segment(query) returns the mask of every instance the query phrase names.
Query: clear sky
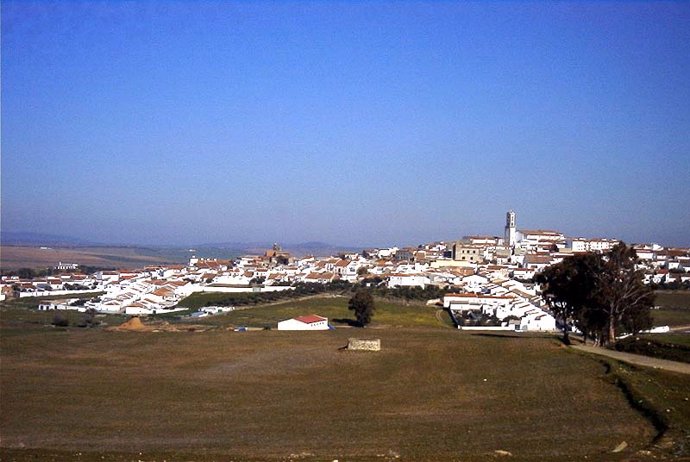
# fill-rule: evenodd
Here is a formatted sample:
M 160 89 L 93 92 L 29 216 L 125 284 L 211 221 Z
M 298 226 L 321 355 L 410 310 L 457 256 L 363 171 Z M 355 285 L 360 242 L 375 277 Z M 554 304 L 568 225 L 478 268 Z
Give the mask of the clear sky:
M 238 241 L 302 242 L 316 240 L 345 245 L 415 244 L 475 234 L 502 235 L 506 210 L 517 210 L 518 227 L 556 229 L 572 236 L 623 238 L 627 241 L 690 246 L 690 2 L 359 2 L 65 1 L 2 1 L 2 229 L 59 234 L 112 243 L 175 244 Z

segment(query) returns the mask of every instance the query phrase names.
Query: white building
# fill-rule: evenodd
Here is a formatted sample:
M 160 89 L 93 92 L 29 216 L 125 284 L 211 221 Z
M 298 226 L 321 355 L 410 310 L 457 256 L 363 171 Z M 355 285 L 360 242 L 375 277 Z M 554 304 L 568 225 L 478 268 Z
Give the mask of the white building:
M 386 285 L 390 288 L 397 287 L 419 287 L 424 288 L 431 283 L 430 279 L 427 275 L 421 274 L 391 274 Z
M 39 304 L 37 309 L 40 311 L 63 310 L 74 310 L 82 312 L 86 311 L 87 307 L 78 305 L 72 305 L 80 299 L 75 299 L 66 300 L 54 301 L 49 300 Z
M 557 231 L 547 230 L 519 230 L 517 233 L 517 237 L 520 247 L 527 249 L 532 249 L 546 245 L 555 245 L 559 248 L 564 247 L 566 243 L 565 235 Z
M 477 274 L 466 276 L 467 277 L 462 278 L 462 283 L 465 291 L 472 292 L 480 292 L 489 282 L 488 278 Z
M 328 330 L 329 328 L 327 318 L 316 315 L 307 315 L 278 322 L 278 330 L 297 330 L 301 331 L 306 330 Z
M 501 238 L 494 236 L 478 236 L 465 236 L 464 240 L 468 241 L 472 245 L 477 245 L 493 247 L 503 244 L 503 240 Z
M 607 252 L 620 242 L 615 239 L 600 239 L 572 238 L 569 243 L 569 246 L 573 252 Z
M 471 293 L 462 293 L 458 294 L 453 294 L 444 296 L 443 303 L 444 307 L 448 308 L 452 311 L 478 311 L 494 313 L 497 308 L 501 306 L 506 306 L 510 304 L 514 301 L 514 297 L 510 296 L 500 296 Z
M 525 331 L 544 331 L 549 332 L 556 331 L 556 321 L 553 316 L 539 309 L 538 311 L 529 313 L 524 316 L 520 319 L 520 330 Z

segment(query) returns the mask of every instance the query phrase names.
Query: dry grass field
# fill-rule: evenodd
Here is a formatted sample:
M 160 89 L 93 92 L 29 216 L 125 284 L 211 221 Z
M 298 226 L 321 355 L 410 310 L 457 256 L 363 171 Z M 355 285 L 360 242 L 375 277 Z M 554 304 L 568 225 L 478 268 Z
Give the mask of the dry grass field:
M 134 247 L 59 247 L 42 249 L 38 247 L 24 246 L 0 246 L 0 267 L 5 270 L 11 270 L 21 268 L 46 268 L 55 266 L 60 262 L 76 263 L 80 265 L 109 268 L 136 268 L 154 264 L 171 263 L 178 261 L 157 250 Z
M 2 332 L 1 405 L 0 423 L 4 460 L 297 460 L 483 460 L 508 450 L 516 460 L 626 460 L 649 444 L 656 432 L 650 423 L 630 406 L 618 388 L 604 378 L 605 367 L 597 361 L 569 351 L 552 338 L 464 334 L 452 329 L 420 328 L 345 329 L 306 333 L 269 331 L 238 333 L 219 330 L 202 333 L 131 333 L 73 329 L 64 331 L 37 326 L 23 330 L 14 326 Z M 340 351 L 352 335 L 382 338 L 383 351 L 376 353 Z M 623 440 L 629 447 L 618 455 L 610 451 Z

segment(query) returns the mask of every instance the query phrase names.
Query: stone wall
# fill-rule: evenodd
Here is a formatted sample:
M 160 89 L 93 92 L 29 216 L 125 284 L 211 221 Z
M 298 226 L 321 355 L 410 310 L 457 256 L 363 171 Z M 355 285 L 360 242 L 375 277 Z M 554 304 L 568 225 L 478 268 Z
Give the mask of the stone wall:
M 380 351 L 381 347 L 380 339 L 365 339 L 349 338 L 347 350 L 364 351 Z

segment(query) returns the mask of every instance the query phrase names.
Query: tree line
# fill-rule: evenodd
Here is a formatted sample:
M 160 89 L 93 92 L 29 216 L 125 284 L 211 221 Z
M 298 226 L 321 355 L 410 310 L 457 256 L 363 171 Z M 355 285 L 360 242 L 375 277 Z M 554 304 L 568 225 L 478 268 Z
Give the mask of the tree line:
M 535 276 L 535 281 L 541 285 L 542 296 L 551 309 L 563 331 L 564 342 L 569 343 L 568 331 L 574 326 L 582 333 L 586 342 L 589 338 L 599 345 L 608 345 L 614 342 L 620 333 L 635 333 L 651 327 L 652 321 L 650 312 L 654 302 L 654 290 L 643 282 L 643 271 L 636 268 L 638 261 L 635 250 L 631 247 L 621 243 L 608 252 L 579 254 L 567 257 L 560 263 L 549 266 Z

